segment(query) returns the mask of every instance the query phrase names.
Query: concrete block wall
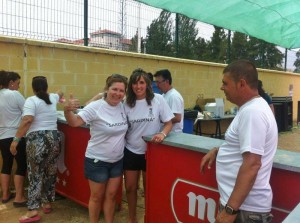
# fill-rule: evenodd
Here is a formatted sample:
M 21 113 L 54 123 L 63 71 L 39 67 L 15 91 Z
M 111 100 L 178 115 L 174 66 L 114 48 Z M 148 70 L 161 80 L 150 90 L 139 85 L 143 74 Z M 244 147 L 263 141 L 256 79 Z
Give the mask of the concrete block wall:
M 197 96 L 201 94 L 206 98 L 226 98 L 220 89 L 222 82 L 222 71 L 226 65 L 221 64 L 181 59 L 111 50 L 89 47 L 78 46 L 66 44 L 0 36 L 0 69 L 16 71 L 22 76 L 20 92 L 26 97 L 33 95 L 31 84 L 32 77 L 39 75 L 46 76 L 49 84 L 49 92 L 54 92 L 60 89 L 68 96 L 71 93 L 80 100 L 82 104 L 97 93 L 103 90 L 105 81 L 108 76 L 114 73 L 119 73 L 129 77 L 132 71 L 137 68 L 143 68 L 145 71 L 153 73 L 160 69 L 170 69 L 173 79 L 173 86 L 183 95 L 185 102 L 185 108 L 190 108 L 194 107 Z M 259 77 L 263 82 L 265 90 L 275 96 L 289 96 L 289 86 L 293 84 L 294 118 L 295 121 L 297 117 L 297 103 L 300 99 L 300 77 L 298 74 L 259 69 Z M 225 110 L 229 110 L 233 105 L 229 102 L 225 100 Z

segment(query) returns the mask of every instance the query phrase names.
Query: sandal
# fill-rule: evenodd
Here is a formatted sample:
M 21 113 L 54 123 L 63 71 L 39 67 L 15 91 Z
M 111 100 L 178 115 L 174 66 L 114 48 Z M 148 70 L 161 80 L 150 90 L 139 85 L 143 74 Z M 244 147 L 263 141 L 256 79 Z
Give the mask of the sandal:
M 2 203 L 4 204 L 9 202 L 11 199 L 15 198 L 15 194 L 13 193 L 11 193 L 7 199 L 2 199 Z
M 24 202 L 13 202 L 13 206 L 16 208 L 23 207 L 27 207 L 27 201 L 22 201 Z
M 36 222 L 40 220 L 41 218 L 41 216 L 37 215 L 30 217 L 29 217 L 25 215 L 23 216 L 19 219 L 19 222 L 22 223 L 27 223 Z
M 52 207 L 42 207 L 43 213 L 45 214 L 49 214 L 53 211 Z

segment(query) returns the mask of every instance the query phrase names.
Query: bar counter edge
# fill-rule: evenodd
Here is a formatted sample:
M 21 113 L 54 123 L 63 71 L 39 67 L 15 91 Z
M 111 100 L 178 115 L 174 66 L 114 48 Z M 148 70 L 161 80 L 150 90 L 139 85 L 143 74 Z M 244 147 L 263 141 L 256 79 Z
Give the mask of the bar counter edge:
M 198 152 L 206 153 L 215 147 L 219 147 L 224 141 L 224 140 L 207 137 L 190 134 L 184 133 L 176 133 L 172 132 L 163 140 L 162 144 L 171 146 L 181 148 Z M 300 173 L 300 153 L 284 150 L 278 148 L 275 155 L 273 163 L 273 167 L 280 169 L 296 172 Z M 146 142 L 150 141 L 152 136 L 144 136 L 143 138 Z

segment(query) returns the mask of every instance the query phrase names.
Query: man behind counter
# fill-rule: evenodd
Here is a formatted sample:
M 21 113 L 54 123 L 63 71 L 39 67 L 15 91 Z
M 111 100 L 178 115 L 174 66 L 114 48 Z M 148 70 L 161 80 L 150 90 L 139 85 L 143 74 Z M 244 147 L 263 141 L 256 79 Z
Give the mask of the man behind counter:
M 224 70 L 221 90 L 223 90 L 227 99 L 239 107 L 237 114 L 233 120 L 225 134 L 225 142 L 218 148 L 214 148 L 202 158 L 200 169 L 203 174 L 206 164 L 209 170 L 216 158 L 216 174 L 220 198 L 220 205 L 219 212 L 216 219 L 216 223 L 239 223 L 254 222 L 269 223 L 272 219 L 271 209 L 273 196 L 271 187 L 269 182 L 272 168 L 273 159 L 277 148 L 278 136 L 277 125 L 273 114 L 270 107 L 264 99 L 259 96 L 257 88 L 258 82 L 258 74 L 254 65 L 249 61 L 243 60 L 239 60 L 228 65 Z

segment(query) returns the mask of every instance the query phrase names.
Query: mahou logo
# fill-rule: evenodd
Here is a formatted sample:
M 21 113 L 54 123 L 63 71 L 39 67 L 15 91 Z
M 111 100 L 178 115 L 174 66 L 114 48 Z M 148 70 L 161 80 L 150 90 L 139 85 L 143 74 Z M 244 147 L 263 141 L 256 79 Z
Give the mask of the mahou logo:
M 215 218 L 217 213 L 218 207 L 219 195 L 218 190 L 199 184 L 182 179 L 177 179 L 174 183 L 171 192 L 171 203 L 173 214 L 175 218 L 178 223 L 196 223 L 203 222 L 208 223 L 215 222 Z

